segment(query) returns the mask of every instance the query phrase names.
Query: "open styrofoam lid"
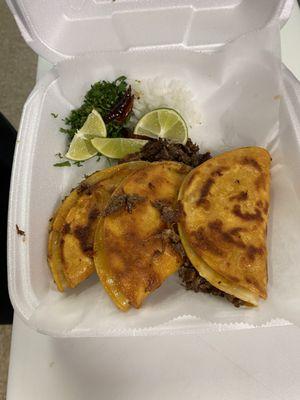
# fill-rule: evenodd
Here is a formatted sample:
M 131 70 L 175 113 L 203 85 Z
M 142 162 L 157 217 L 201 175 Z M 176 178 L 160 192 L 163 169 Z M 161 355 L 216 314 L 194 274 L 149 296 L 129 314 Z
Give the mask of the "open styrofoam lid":
M 125 50 L 136 47 L 175 45 L 205 49 L 222 45 L 246 32 L 261 28 L 273 20 L 278 20 L 281 25 L 288 19 L 293 5 L 293 0 L 117 0 L 53 0 L 49 1 L 31 0 L 7 0 L 9 6 L 13 13 L 24 38 L 32 49 L 47 60 L 53 63 L 65 58 L 83 53 L 107 50 Z

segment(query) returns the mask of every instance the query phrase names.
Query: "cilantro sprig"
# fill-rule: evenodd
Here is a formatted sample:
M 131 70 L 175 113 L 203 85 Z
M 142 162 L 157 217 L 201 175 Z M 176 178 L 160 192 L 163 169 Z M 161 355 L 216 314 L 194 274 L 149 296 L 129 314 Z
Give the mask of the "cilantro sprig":
M 83 104 L 78 108 L 71 111 L 69 115 L 64 120 L 66 127 L 60 129 L 61 132 L 67 134 L 70 140 L 72 139 L 77 130 L 78 130 L 82 127 L 91 111 L 95 108 L 104 119 L 105 117 L 121 97 L 124 96 L 128 86 L 126 76 L 121 76 L 111 82 L 105 80 L 97 82 L 91 86 L 91 87 L 84 97 Z M 115 121 L 112 121 L 107 124 L 107 137 L 120 137 L 125 124 L 119 124 Z

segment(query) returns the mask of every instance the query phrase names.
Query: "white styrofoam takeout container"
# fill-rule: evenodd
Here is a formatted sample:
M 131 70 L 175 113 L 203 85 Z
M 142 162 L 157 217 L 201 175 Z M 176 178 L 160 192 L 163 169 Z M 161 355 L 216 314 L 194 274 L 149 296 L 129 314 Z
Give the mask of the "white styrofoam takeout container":
M 152 52 L 167 47 L 171 51 L 181 48 L 205 52 L 211 52 L 244 34 L 264 27 L 272 21 L 278 21 L 282 27 L 289 16 L 293 4 L 291 0 L 266 1 L 256 0 L 138 0 L 122 0 L 118 1 L 104 0 L 90 1 L 78 0 L 43 2 L 42 4 L 37 0 L 9 0 L 8 2 L 25 40 L 37 53 L 54 64 L 65 59 L 84 54 L 102 51 L 113 50 L 117 53 L 149 48 Z M 10 296 L 15 310 L 30 326 L 42 332 L 55 336 L 100 336 L 150 334 L 172 334 L 183 331 L 178 323 L 138 331 L 134 329 L 120 331 L 92 329 L 88 326 L 80 330 L 65 331 L 60 323 L 55 330 L 55 319 L 51 324 L 51 328 L 40 327 L 31 317 L 49 285 L 51 277 L 47 268 L 45 241 L 47 230 L 47 215 L 42 215 L 40 211 L 43 207 L 39 193 L 48 192 L 51 204 L 58 204 L 57 193 L 61 194 L 61 178 L 57 177 L 63 173 L 66 181 L 74 183 L 80 179 L 78 171 L 69 172 L 73 177 L 66 176 L 67 172 L 57 169 L 46 177 L 44 168 L 40 168 L 41 163 L 52 166 L 55 146 L 64 144 L 63 136 L 49 136 L 48 144 L 39 132 L 56 130 L 56 122 L 46 117 L 51 111 L 58 112 L 60 106 L 66 110 L 73 108 L 55 87 L 58 78 L 58 69 L 53 69 L 37 84 L 25 104 L 17 141 L 11 186 L 8 228 L 8 276 Z M 290 111 L 295 125 L 294 107 L 300 109 L 300 89 L 294 77 L 284 67 L 283 74 L 286 95 L 293 100 L 290 105 Z M 16 224 L 26 232 L 26 239 L 16 234 Z M 185 333 L 197 331 L 199 327 L 191 324 L 191 328 L 184 328 Z M 40 248 L 44 249 L 44 263 L 40 262 Z M 202 324 L 202 329 L 210 329 L 208 324 Z M 225 325 L 217 327 L 213 329 L 226 329 Z M 106 167 L 103 162 L 96 167 Z M 53 96 L 47 96 L 50 90 Z M 79 171 L 81 176 L 86 171 Z M 43 311 L 47 313 L 47 306 Z
M 22 34 L 29 46 L 41 56 L 54 63 L 66 58 L 89 52 L 112 50 L 125 50 L 136 48 L 170 45 L 190 48 L 213 49 L 234 39 L 246 32 L 258 29 L 266 25 L 273 20 L 278 20 L 282 27 L 289 17 L 294 1 L 290 0 L 142 0 L 60 0 L 46 1 L 42 3 L 37 0 L 7 0 Z

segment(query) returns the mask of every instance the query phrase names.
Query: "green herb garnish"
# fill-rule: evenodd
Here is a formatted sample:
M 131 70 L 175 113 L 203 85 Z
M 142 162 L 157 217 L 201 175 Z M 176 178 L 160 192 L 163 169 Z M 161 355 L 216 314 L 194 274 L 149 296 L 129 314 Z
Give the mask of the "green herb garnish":
M 124 96 L 128 86 L 125 76 L 121 76 L 112 82 L 106 81 L 101 81 L 97 82 L 91 86 L 90 90 L 86 94 L 82 106 L 77 109 L 71 111 L 68 117 L 63 120 L 68 128 L 61 128 L 60 131 L 68 135 L 71 140 L 75 133 L 82 127 L 90 113 L 95 108 L 105 120 L 105 117 L 121 97 Z M 112 121 L 107 124 L 107 137 L 120 137 L 124 124 L 119 124 L 114 121 Z
M 70 167 L 71 165 L 72 164 L 68 161 L 63 161 L 65 162 L 61 162 L 53 164 L 53 166 L 58 167 Z
M 52 112 L 51 115 L 55 118 L 59 117 L 57 116 L 59 115 Z
M 83 161 L 74 161 L 73 164 L 74 165 L 78 166 L 76 167 L 81 167 L 83 165 Z
M 54 155 L 61 159 L 63 159 L 64 158 L 62 154 L 59 152 Z

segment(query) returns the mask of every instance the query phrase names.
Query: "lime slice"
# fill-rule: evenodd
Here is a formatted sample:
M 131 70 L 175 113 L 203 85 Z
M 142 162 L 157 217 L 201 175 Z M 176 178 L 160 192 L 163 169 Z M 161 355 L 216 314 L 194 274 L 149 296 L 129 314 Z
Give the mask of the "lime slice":
M 71 160 L 78 161 L 83 161 L 88 159 L 96 155 L 97 154 L 97 150 L 95 149 L 91 143 L 91 140 L 86 138 L 81 132 L 78 132 L 73 138 L 70 145 L 68 152 L 65 155 L 65 157 Z
M 96 150 L 91 143 L 91 139 L 98 137 L 106 137 L 107 133 L 105 124 L 100 114 L 94 109 L 88 116 L 84 124 L 81 129 L 77 131 L 72 140 L 70 144 L 68 152 L 65 155 L 65 157 L 71 160 L 78 161 L 83 161 L 89 159 L 97 154 Z
M 106 126 L 100 114 L 94 109 L 93 109 L 91 113 L 88 116 L 84 124 L 79 131 L 80 132 L 84 135 L 86 136 L 99 137 L 106 137 L 107 135 Z
M 145 140 L 134 139 L 118 138 L 95 138 L 91 140 L 92 145 L 103 155 L 112 158 L 119 159 L 124 157 L 129 154 L 137 152 L 148 142 Z
M 172 109 L 164 108 L 159 108 L 161 109 L 156 109 L 144 115 L 138 122 L 133 133 L 137 135 L 147 136 L 153 138 L 162 138 L 169 139 L 175 142 L 185 144 L 188 138 L 188 129 L 186 124 L 184 120 L 178 112 Z

